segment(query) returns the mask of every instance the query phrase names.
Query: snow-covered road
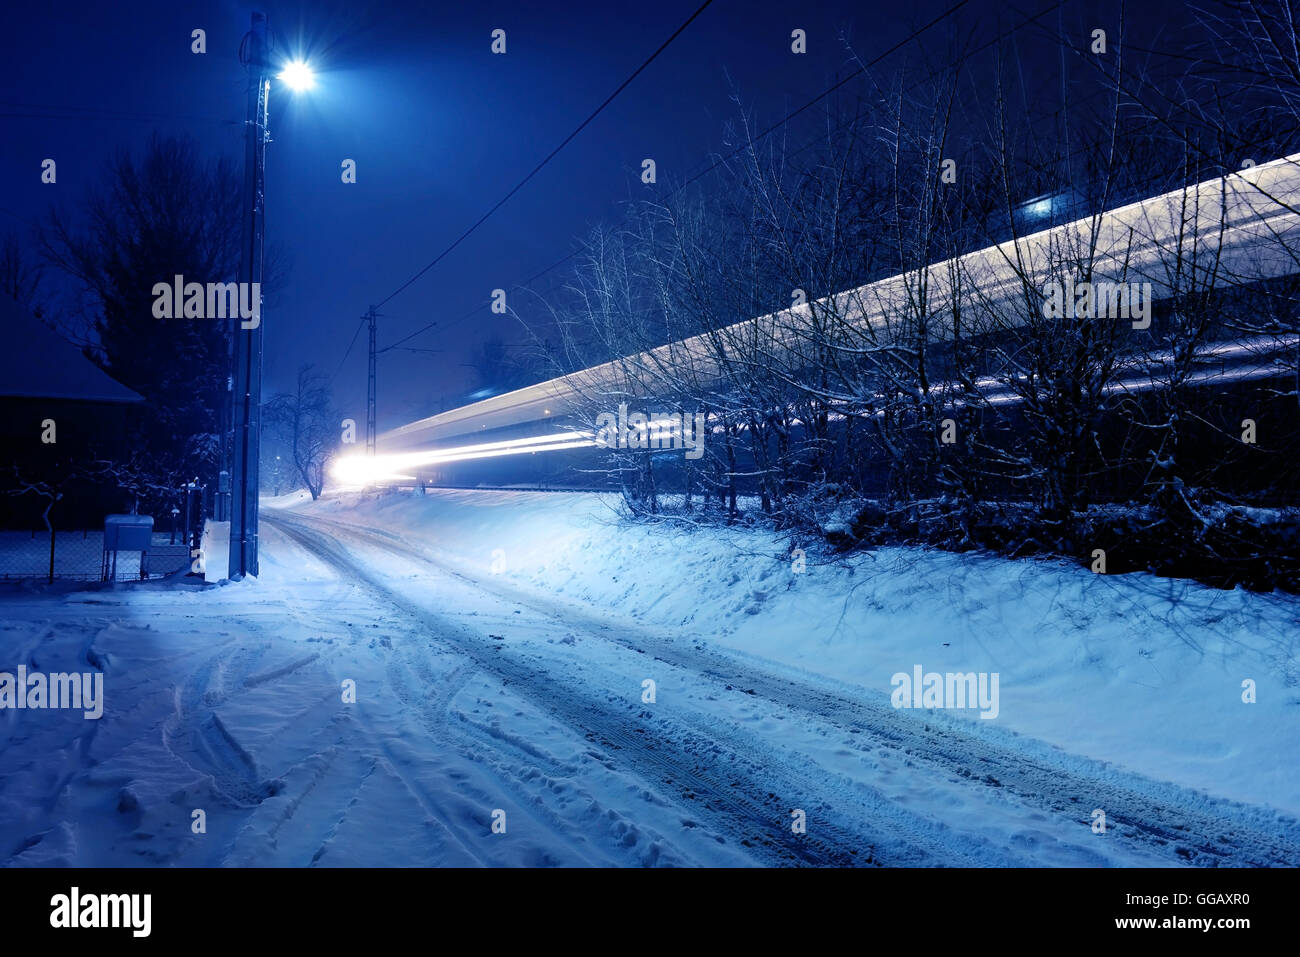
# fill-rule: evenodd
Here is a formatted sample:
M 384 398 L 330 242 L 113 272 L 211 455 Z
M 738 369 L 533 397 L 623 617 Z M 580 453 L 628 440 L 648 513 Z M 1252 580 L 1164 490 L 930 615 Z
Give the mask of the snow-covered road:
M 710 841 L 760 863 L 920 865 L 1170 863 L 1267 865 L 1300 862 L 1300 831 L 1277 833 L 1273 815 L 1252 815 L 1177 788 L 1125 775 L 1012 734 L 983 734 L 888 707 L 821 680 L 628 623 L 618 624 L 516 590 L 494 578 L 471 576 L 390 535 L 333 521 L 270 513 L 270 523 L 347 578 L 363 582 L 384 621 L 403 636 L 394 646 L 395 668 L 417 678 L 397 691 L 432 734 L 446 727 L 449 701 L 468 670 L 518 696 L 558 731 L 591 744 L 583 760 L 535 787 L 537 754 L 529 721 L 496 717 L 476 756 L 494 765 L 504 787 L 537 813 L 548 812 L 549 791 L 584 786 L 583 766 L 598 765 L 643 784 L 641 799 L 679 818 L 659 823 L 640 863 L 654 863 L 669 847 L 678 861 L 719 861 Z M 611 835 L 635 849 L 640 808 L 607 809 L 632 830 Z M 427 664 L 433 651 L 465 660 L 444 683 Z M 1095 807 L 1107 808 L 1107 841 L 1092 833 L 1090 814 Z M 796 835 L 790 825 L 795 807 L 807 814 L 808 832 Z M 643 703 L 643 680 L 655 681 L 656 702 Z
M 6 595 L 4 632 L 12 659 L 48 669 L 88 664 L 104 672 L 108 701 L 102 722 L 58 712 L 0 713 L 0 835 L 6 864 L 383 865 L 1287 865 L 1300 864 L 1300 826 L 1278 811 L 1151 779 L 987 721 L 890 707 L 888 695 L 725 646 L 696 631 L 664 628 L 649 617 L 551 595 L 433 548 L 423 533 L 361 513 L 265 509 L 261 579 L 219 588 L 175 587 Z M 1096 808 L 1106 810 L 1105 834 L 1091 827 Z

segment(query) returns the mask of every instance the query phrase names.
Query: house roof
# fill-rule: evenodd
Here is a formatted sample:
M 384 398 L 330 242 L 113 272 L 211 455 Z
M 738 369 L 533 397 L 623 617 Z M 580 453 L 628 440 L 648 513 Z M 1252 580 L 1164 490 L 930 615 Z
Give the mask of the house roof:
M 79 349 L 32 316 L 11 297 L 0 293 L 0 378 L 0 397 L 16 397 L 62 399 L 109 403 L 143 402 L 143 397 L 115 380 L 83 355 Z

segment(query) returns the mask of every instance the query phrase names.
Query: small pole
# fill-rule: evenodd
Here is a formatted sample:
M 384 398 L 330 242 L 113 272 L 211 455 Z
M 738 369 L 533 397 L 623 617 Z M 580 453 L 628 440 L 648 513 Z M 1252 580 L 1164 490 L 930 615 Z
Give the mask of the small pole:
M 372 305 L 365 317 L 368 321 L 369 328 L 368 378 L 367 401 L 366 444 L 367 455 L 374 456 L 376 449 L 376 403 L 377 387 L 376 364 L 376 320 L 378 315 Z
M 50 533 L 50 552 L 48 576 L 48 582 L 52 583 L 54 579 L 55 537 L 55 529 L 53 524 L 49 518 L 49 513 L 56 501 L 62 498 L 62 493 L 56 493 L 51 499 L 47 505 L 43 513 L 43 519 Z

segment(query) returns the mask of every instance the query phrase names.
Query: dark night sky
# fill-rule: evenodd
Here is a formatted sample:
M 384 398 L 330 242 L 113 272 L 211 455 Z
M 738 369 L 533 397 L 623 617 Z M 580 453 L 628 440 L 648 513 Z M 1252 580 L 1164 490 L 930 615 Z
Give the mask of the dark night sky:
M 266 392 L 282 388 L 303 361 L 334 372 L 366 306 L 388 295 L 481 215 L 562 139 L 687 18 L 699 1 L 515 3 L 263 3 L 277 37 L 308 56 L 320 72 L 317 89 L 297 99 L 278 86 L 271 99 L 272 142 L 268 151 L 268 242 L 284 247 L 292 260 L 287 285 L 267 308 Z M 955 0 L 916 0 L 902 4 L 821 0 L 805 3 L 718 0 L 542 172 L 457 250 L 382 310 L 380 346 L 438 318 L 446 325 L 409 343 L 441 354 L 390 353 L 380 358 L 380 429 L 435 410 L 440 393 L 454 404 L 475 382 L 463 364 L 488 334 L 521 341 L 517 321 L 481 310 L 469 321 L 455 321 L 499 287 L 511 287 L 572 250 L 574 237 L 596 222 L 617 218 L 619 201 L 637 193 L 641 158 L 657 159 L 661 189 L 694 171 L 723 145 L 724 122 L 734 117 L 733 87 L 765 126 L 814 96 L 852 65 L 840 34 L 847 33 L 862 56 L 871 58 L 954 4 Z M 2 228 L 21 234 L 53 204 L 75 203 L 118 148 L 139 149 L 153 130 L 191 133 L 207 151 L 242 159 L 243 72 L 235 55 L 252 9 L 241 4 L 156 2 L 34 3 L 7 11 L 0 70 L 0 106 L 6 147 L 0 160 Z M 1047 7 L 1044 1 L 1016 7 L 974 2 L 879 67 L 883 76 L 905 62 L 914 70 L 941 64 L 953 40 L 995 34 L 1015 15 Z M 364 419 L 365 353 L 363 336 L 335 383 L 340 408 Z M 1072 22 L 1112 16 L 1105 7 L 1066 4 Z M 813 137 L 817 117 L 805 114 L 789 126 L 794 143 Z M 39 184 L 40 162 L 47 156 L 58 160 L 58 185 Z M 808 55 L 790 53 L 790 33 L 796 26 L 809 32 Z M 490 54 L 490 31 L 499 26 L 508 33 L 508 55 Z M 339 182 L 344 157 L 358 161 L 358 184 Z M 190 31 L 207 30 L 207 55 L 190 53 Z

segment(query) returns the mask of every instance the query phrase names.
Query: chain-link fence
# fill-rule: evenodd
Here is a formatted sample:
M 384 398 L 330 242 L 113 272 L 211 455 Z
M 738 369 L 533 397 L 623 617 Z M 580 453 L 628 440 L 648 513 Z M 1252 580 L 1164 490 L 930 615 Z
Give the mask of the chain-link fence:
M 98 581 L 112 579 L 120 581 L 162 578 L 186 567 L 191 563 L 190 550 L 181 532 L 156 532 L 152 535 L 148 552 L 124 551 L 105 554 L 103 529 L 56 530 L 52 533 L 43 528 L 29 531 L 0 531 L 0 580 L 65 580 Z

